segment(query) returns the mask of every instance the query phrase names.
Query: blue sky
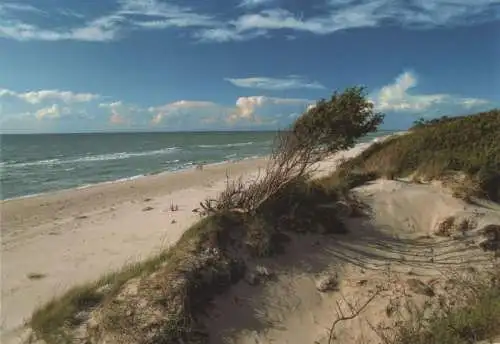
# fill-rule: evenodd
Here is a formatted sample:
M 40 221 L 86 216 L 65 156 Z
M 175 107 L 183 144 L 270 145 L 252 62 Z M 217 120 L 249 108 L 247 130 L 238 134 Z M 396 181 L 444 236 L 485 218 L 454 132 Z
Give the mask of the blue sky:
M 155 130 L 269 129 L 285 126 L 314 102 L 348 86 L 365 85 L 377 109 L 387 114 L 384 129 L 404 129 L 417 118 L 470 113 L 498 107 L 500 103 L 500 0 L 333 0 L 311 1 L 287 0 L 25 0 L 3 0 L 0 4 L 0 124 L 2 132 L 49 132 Z

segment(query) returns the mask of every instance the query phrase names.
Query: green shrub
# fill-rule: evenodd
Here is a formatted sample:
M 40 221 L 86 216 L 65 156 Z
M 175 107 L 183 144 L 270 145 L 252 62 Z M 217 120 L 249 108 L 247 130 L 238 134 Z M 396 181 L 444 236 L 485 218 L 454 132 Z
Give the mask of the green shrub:
M 394 137 L 381 143 L 374 144 L 357 157 L 344 164 L 343 168 L 363 170 L 367 173 L 373 173 L 381 176 L 406 177 L 415 174 L 427 180 L 440 179 L 455 174 L 464 174 L 466 178 L 459 181 L 460 186 L 470 185 L 468 189 L 472 196 L 479 196 L 500 202 L 500 109 L 474 115 L 450 118 L 438 119 L 418 125 L 411 129 L 408 134 Z

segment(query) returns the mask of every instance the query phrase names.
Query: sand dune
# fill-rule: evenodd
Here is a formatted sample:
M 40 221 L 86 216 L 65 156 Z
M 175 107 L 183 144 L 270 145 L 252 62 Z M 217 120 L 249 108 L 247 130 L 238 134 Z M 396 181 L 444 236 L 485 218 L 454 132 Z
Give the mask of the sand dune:
M 477 231 L 489 224 L 500 224 L 500 206 L 491 204 L 480 206 L 470 205 L 452 197 L 446 190 L 437 185 L 421 185 L 398 181 L 379 180 L 353 191 L 372 208 L 367 218 L 351 219 L 348 224 L 351 232 L 347 235 L 325 236 L 314 235 L 295 237 L 285 255 L 258 262 L 275 276 L 260 286 L 249 285 L 245 280 L 232 288 L 230 293 L 217 297 L 206 322 L 211 332 L 211 343 L 323 343 L 328 343 L 329 329 L 336 318 L 338 303 L 345 315 L 351 314 L 347 302 L 359 307 L 379 289 L 383 290 L 355 319 L 339 323 L 335 328 L 335 343 L 376 343 L 380 340 L 368 324 L 376 325 L 385 322 L 389 327 L 393 319 L 386 314 L 389 306 L 403 303 L 404 298 L 409 298 L 418 304 L 449 292 L 444 290 L 448 277 L 469 271 L 469 267 L 487 266 L 492 258 L 480 250 L 476 244 L 481 238 Z M 465 218 L 471 220 L 472 228 L 464 234 L 457 232 L 455 237 L 437 237 L 432 235 L 437 225 L 450 216 L 455 216 L 458 221 Z M 335 276 L 339 286 L 330 292 L 319 292 L 317 282 L 323 276 Z M 424 285 L 431 286 L 436 295 L 431 297 L 417 293 L 412 289 L 410 280 L 421 280 Z

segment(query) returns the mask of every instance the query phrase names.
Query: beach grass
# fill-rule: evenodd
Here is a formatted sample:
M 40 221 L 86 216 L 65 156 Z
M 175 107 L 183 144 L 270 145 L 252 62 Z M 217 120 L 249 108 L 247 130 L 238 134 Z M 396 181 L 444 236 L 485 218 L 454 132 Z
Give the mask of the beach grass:
M 372 145 L 358 156 L 344 163 L 338 171 L 330 178 L 338 178 L 344 175 L 353 174 L 369 176 L 373 178 L 384 177 L 390 179 L 397 177 L 411 177 L 416 181 L 442 180 L 445 184 L 452 188 L 456 196 L 465 199 L 473 197 L 481 197 L 500 203 L 500 109 L 474 115 L 439 119 L 426 122 L 419 122 L 405 135 L 396 135 L 387 140 Z
M 411 311 L 412 316 L 407 319 L 391 330 L 382 334 L 383 344 L 464 344 L 484 342 L 485 343 L 495 339 L 499 339 L 500 331 L 500 270 L 485 275 L 475 280 L 461 281 L 461 295 L 451 296 L 455 305 L 444 304 L 432 310 L 429 314 L 425 313 L 425 308 L 415 309 Z
M 170 250 L 143 261 L 133 264 L 128 265 L 116 272 L 109 273 L 102 277 L 97 281 L 71 288 L 61 296 L 55 298 L 41 307 L 34 311 L 29 323 L 37 338 L 41 339 L 48 343 L 69 343 L 63 332 L 64 327 L 68 325 L 77 326 L 82 320 L 78 318 L 83 312 L 87 312 L 91 310 L 108 298 L 112 297 L 125 283 L 131 279 L 156 270 L 171 255 Z

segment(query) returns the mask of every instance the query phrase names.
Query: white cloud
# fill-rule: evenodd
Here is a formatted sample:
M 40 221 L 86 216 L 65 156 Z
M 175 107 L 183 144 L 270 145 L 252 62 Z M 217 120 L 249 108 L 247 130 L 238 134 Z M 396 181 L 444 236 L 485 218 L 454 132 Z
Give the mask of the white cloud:
M 418 81 L 416 75 L 411 72 L 404 72 L 395 79 L 394 83 L 384 86 L 371 97 L 378 111 L 387 112 L 425 113 L 426 112 L 431 115 L 447 112 L 453 113 L 454 111 L 469 110 L 487 106 L 492 104 L 485 99 L 469 98 L 465 98 L 448 94 L 413 94 L 408 91 L 417 86 Z
M 325 89 L 325 86 L 316 81 L 310 82 L 301 77 L 295 76 L 290 76 L 286 78 L 255 77 L 243 78 L 226 78 L 225 80 L 229 81 L 234 85 L 239 87 L 248 88 L 258 89 L 273 90 L 279 90 L 300 89 L 304 88 L 311 89 Z
M 250 37 L 252 32 L 258 32 L 262 35 L 270 31 L 285 30 L 308 32 L 314 34 L 324 35 L 351 28 L 363 28 L 379 26 L 386 21 L 396 22 L 405 27 L 429 27 L 467 25 L 483 21 L 491 21 L 500 18 L 500 11 L 492 7 L 500 2 L 496 0 L 480 0 L 473 2 L 462 0 L 419 0 L 408 7 L 404 2 L 388 0 L 367 0 L 361 1 L 341 0 L 337 1 L 332 0 L 322 15 L 313 16 L 304 18 L 283 8 L 268 9 L 255 13 L 244 14 L 229 22 L 225 27 L 217 29 L 217 35 L 212 35 L 215 41 L 227 41 L 233 38 Z M 204 39 L 209 39 L 211 35 L 206 35 Z
M 18 20 L 12 11 L 7 8 L 0 12 L 0 37 L 4 37 L 19 40 L 45 40 L 49 41 L 64 40 L 74 40 L 103 42 L 118 39 L 127 31 L 135 29 L 163 29 L 171 27 L 183 28 L 188 27 L 213 27 L 218 24 L 209 15 L 199 14 L 189 8 L 157 0 L 119 0 L 117 8 L 110 13 L 89 19 L 82 25 L 71 28 L 56 28 L 48 29 Z M 62 15 L 66 15 L 70 9 L 64 9 Z
M 297 111 L 297 109 L 302 110 L 313 101 L 310 100 L 297 98 L 281 98 L 261 96 L 251 96 L 249 97 L 240 97 L 237 99 L 235 108 L 230 111 L 228 119 L 229 122 L 242 121 L 240 120 L 248 121 L 261 122 L 263 117 L 271 117 L 282 114 L 283 110 L 291 112 Z
M 467 109 L 472 109 L 476 107 L 485 106 L 490 106 L 491 104 L 491 102 L 487 100 L 483 99 L 471 98 L 462 98 L 460 101 L 461 104 Z
M 54 104 L 52 106 L 45 108 L 39 109 L 41 110 L 36 111 L 35 116 L 38 120 L 42 120 L 46 118 L 49 119 L 55 119 L 61 117 L 61 110 L 59 106 L 60 105 Z
M 109 120 L 111 124 L 118 125 L 120 125 L 128 123 L 127 119 L 122 115 L 115 110 L 113 110 L 112 115 L 111 115 Z
M 315 103 L 313 104 L 311 104 L 307 106 L 306 111 L 308 111 L 313 109 L 318 105 Z
M 188 115 L 195 113 L 208 114 L 212 115 L 216 111 L 220 110 L 223 108 L 215 103 L 206 101 L 195 101 L 182 100 L 170 103 L 161 106 L 155 107 L 150 107 L 148 111 L 155 114 L 151 122 L 154 124 L 158 124 L 162 123 L 165 118 L 170 118 Z
M 201 42 L 215 42 L 242 41 L 248 40 L 259 37 L 267 35 L 267 31 L 263 30 L 254 30 L 245 32 L 241 31 L 228 27 L 221 27 L 215 28 L 202 29 L 195 33 L 194 36 L 196 38 Z
M 276 0 L 242 0 L 240 4 L 241 7 L 255 7 L 259 6 L 272 4 Z
M 254 96 L 252 97 L 239 97 L 236 102 L 236 108 L 230 116 L 229 118 L 230 120 L 245 119 L 250 120 L 254 119 L 254 115 L 257 107 L 261 107 L 264 103 L 267 97 L 261 96 Z
M 0 125 L 3 130 L 23 131 L 52 130 L 59 128 L 66 130 L 86 128 L 94 130 L 103 130 L 120 127 L 125 127 L 140 130 L 194 130 L 203 129 L 282 128 L 287 126 L 300 114 L 314 107 L 316 102 L 308 99 L 271 97 L 260 95 L 236 98 L 233 104 L 221 104 L 204 100 L 180 100 L 157 106 L 143 107 L 121 101 L 105 102 L 85 102 L 89 97 L 76 97 L 77 93 L 67 91 L 63 97 L 57 92 L 53 93 L 33 92 L 19 93 L 6 89 L 0 89 L 0 97 L 12 97 L 13 101 L 0 101 Z M 470 113 L 486 110 L 495 104 L 484 99 L 458 96 L 444 93 L 434 94 L 415 93 L 418 80 L 413 72 L 405 72 L 400 75 L 390 84 L 380 88 L 370 95 L 370 100 L 374 102 L 377 111 L 402 115 L 418 115 L 428 117 Z
M 239 97 L 236 101 L 234 106 L 228 106 L 207 101 L 193 101 L 183 100 L 170 103 L 160 106 L 148 108 L 148 112 L 154 114 L 150 122 L 154 125 L 172 125 L 188 127 L 208 123 L 221 126 L 237 126 L 242 123 L 258 125 L 258 124 L 269 123 L 269 120 L 276 116 L 288 115 L 293 112 L 302 112 L 311 101 L 306 99 L 290 98 L 280 98 L 261 96 L 252 96 L 248 97 Z
M 88 18 L 84 23 L 70 27 L 49 27 L 21 20 L 18 16 L 19 11 L 43 12 L 43 10 L 29 5 L 10 3 L 0 5 L 0 37 L 21 40 L 74 40 L 102 42 L 119 39 L 134 30 L 159 30 L 173 28 L 190 28 L 190 34 L 198 40 L 220 42 L 245 40 L 267 35 L 274 31 L 283 30 L 316 34 L 328 34 L 341 30 L 352 28 L 363 28 L 379 26 L 386 22 L 397 23 L 405 28 L 468 25 L 500 19 L 499 0 L 415 0 L 409 5 L 405 1 L 383 0 L 329 0 L 320 15 L 306 17 L 300 16 L 284 8 L 268 8 L 273 0 L 244 0 L 241 4 L 246 13 L 227 19 L 227 13 L 215 15 L 204 13 L 193 8 L 168 1 L 152 0 L 117 0 L 117 7 L 109 12 L 93 18 Z M 64 10 L 50 9 L 50 14 L 66 16 L 72 9 L 65 8 Z M 266 5 L 266 9 L 254 12 L 257 6 Z M 284 37 L 290 37 L 290 32 L 286 32 Z
M 126 104 L 121 101 L 115 101 L 108 103 L 101 103 L 97 106 L 100 108 L 109 109 L 110 111 L 108 122 L 113 125 L 129 125 L 133 123 L 133 119 L 137 116 L 143 115 L 147 110 L 131 104 Z
M 114 108 L 119 107 L 123 105 L 123 102 L 121 101 L 114 101 L 116 102 L 106 103 L 101 103 L 100 102 L 99 107 L 104 108 Z
M 0 15 L 3 11 L 5 13 L 10 11 L 15 12 L 26 12 L 41 13 L 39 14 L 45 13 L 45 12 L 31 5 L 27 4 L 23 4 L 12 2 L 5 2 L 7 3 L 0 4 Z
M 47 100 L 56 100 L 61 101 L 67 103 L 79 103 L 88 102 L 99 98 L 99 95 L 90 93 L 75 93 L 70 91 L 50 90 L 46 90 L 32 91 L 21 93 L 6 89 L 0 89 L 0 97 L 8 96 L 20 99 L 28 103 L 33 104 L 37 104 Z

